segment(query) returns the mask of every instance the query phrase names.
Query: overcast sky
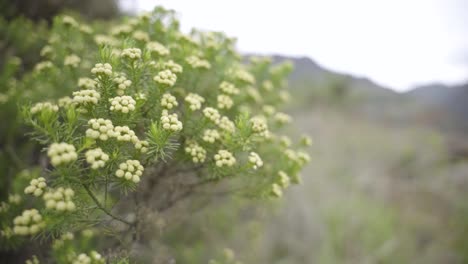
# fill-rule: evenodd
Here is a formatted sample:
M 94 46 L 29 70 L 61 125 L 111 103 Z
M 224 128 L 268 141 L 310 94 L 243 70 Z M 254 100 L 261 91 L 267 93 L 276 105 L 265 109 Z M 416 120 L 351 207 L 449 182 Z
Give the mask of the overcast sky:
M 124 8 L 139 12 L 152 10 L 156 4 L 178 11 L 183 31 L 188 32 L 192 27 L 207 30 L 223 31 L 230 35 L 238 38 L 238 50 L 242 52 L 268 54 L 278 54 L 310 57 L 322 66 L 333 70 L 370 78 L 378 83 L 400 91 L 407 90 L 416 85 L 438 82 L 453 84 L 468 80 L 468 0 L 290 0 L 286 1 L 272 0 L 238 0 L 232 1 L 207 0 L 121 0 Z

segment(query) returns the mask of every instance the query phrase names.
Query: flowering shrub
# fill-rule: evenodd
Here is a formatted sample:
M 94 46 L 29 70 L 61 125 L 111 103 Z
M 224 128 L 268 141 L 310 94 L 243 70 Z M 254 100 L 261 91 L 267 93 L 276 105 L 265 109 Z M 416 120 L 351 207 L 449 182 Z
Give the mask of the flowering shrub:
M 35 208 L 24 211 L 9 222 L 2 220 L 2 239 L 14 239 L 18 236 L 31 236 L 54 240 L 53 254 L 59 263 L 104 263 L 104 257 L 123 257 L 114 251 L 102 256 L 91 248 L 78 247 L 72 243 L 76 239 L 89 239 L 83 234 L 67 241 L 62 235 L 89 229 L 107 230 L 117 234 L 122 244 L 139 243 L 149 238 L 141 234 L 152 222 L 141 214 L 150 210 L 162 214 L 182 199 L 209 185 L 213 188 L 223 188 L 247 197 L 279 197 L 290 182 L 298 183 L 300 170 L 309 160 L 308 155 L 300 149 L 307 146 L 301 141 L 286 145 L 282 143 L 282 134 L 291 118 L 285 114 L 275 111 L 288 100 L 285 78 L 292 68 L 289 64 L 273 65 L 267 58 L 253 58 L 245 65 L 234 49 L 234 40 L 220 33 L 193 31 L 189 36 L 181 33 L 173 12 L 158 7 L 154 12 L 125 20 L 108 30 L 103 24 L 87 25 L 69 16 L 56 17 L 47 44 L 41 50 L 42 59 L 31 72 L 24 75 L 16 85 L 33 104 L 22 107 L 23 120 L 32 129 L 29 135 L 43 147 L 37 175 L 18 179 L 18 185 L 29 182 L 22 186 L 27 204 Z

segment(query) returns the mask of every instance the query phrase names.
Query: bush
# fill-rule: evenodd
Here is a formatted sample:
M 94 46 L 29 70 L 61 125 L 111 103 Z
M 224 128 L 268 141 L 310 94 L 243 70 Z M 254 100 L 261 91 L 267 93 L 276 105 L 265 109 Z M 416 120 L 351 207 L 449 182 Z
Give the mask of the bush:
M 149 232 L 155 225 L 153 214 L 164 214 L 185 198 L 195 196 L 200 190 L 220 192 L 254 198 L 279 197 L 290 183 L 299 183 L 301 169 L 310 158 L 301 148 L 307 147 L 308 140 L 301 140 L 293 144 L 281 135 L 288 129 L 291 117 L 276 110 L 288 100 L 285 78 L 292 69 L 290 64 L 272 65 L 268 58 L 251 58 L 247 64 L 242 64 L 242 57 L 234 51 L 235 40 L 217 32 L 201 32 L 194 29 L 189 36 L 182 34 L 173 11 L 157 8 L 153 12 L 114 23 L 97 23 L 87 25 L 70 16 L 58 16 L 47 33 L 48 41 L 40 53 L 42 60 L 15 82 L 12 75 L 7 79 L 8 91 L 2 91 L 1 107 L 7 104 L 21 105 L 21 117 L 15 131 L 27 131 L 28 137 L 38 143 L 5 142 L 11 148 L 8 157 L 16 157 L 18 172 L 5 183 L 10 198 L 1 207 L 1 248 L 22 250 L 40 260 L 61 263 L 102 263 L 106 260 L 124 264 L 129 258 L 141 259 L 134 247 L 158 239 Z

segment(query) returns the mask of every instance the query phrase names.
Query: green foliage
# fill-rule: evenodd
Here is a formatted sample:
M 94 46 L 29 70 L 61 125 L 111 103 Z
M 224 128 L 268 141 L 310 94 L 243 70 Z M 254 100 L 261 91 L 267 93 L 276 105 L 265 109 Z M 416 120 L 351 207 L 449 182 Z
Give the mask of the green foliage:
M 279 197 L 290 182 L 298 183 L 300 170 L 309 160 L 304 141 L 292 143 L 283 136 L 291 120 L 289 116 L 276 110 L 289 99 L 285 79 L 292 68 L 290 64 L 272 65 L 271 60 L 255 58 L 245 65 L 234 49 L 235 40 L 221 33 L 194 31 L 188 36 L 181 33 L 173 11 L 157 8 L 154 12 L 112 23 L 98 23 L 88 25 L 70 16 L 56 17 L 47 36 L 47 43 L 40 52 L 42 59 L 31 72 L 24 73 L 18 81 L 13 81 L 16 63 L 14 59 L 4 67 L 2 81 L 6 83 L 14 82 L 5 93 L 0 107 L 12 103 L 21 107 L 21 122 L 15 123 L 19 129 L 26 130 L 30 138 L 36 141 L 30 145 L 36 150 L 25 164 L 17 164 L 18 169 L 34 164 L 40 172 L 26 180 L 18 174 L 5 184 L 9 194 L 20 194 L 25 204 L 18 203 L 3 211 L 0 223 L 3 231 L 2 241 L 10 247 L 26 246 L 29 236 L 44 249 L 52 243 L 52 253 L 40 255 L 60 263 L 79 263 L 89 258 L 92 263 L 101 263 L 102 257 L 92 250 L 99 245 L 108 245 L 113 241 L 119 245 L 105 256 L 116 263 L 126 263 L 125 258 L 138 256 L 119 249 L 130 250 L 134 244 L 153 239 L 141 231 L 152 222 L 143 214 L 148 211 L 165 212 L 185 197 L 192 195 L 205 186 L 223 183 L 236 193 L 249 197 L 262 198 Z M 102 235 L 93 240 L 76 233 L 92 228 Z M 22 146 L 8 155 L 14 157 L 16 152 L 23 151 Z

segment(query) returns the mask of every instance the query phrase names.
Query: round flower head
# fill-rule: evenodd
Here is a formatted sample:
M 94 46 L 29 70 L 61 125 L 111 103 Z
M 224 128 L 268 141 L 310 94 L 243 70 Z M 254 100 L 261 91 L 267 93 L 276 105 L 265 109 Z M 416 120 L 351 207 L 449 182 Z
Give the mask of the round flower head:
M 126 24 L 120 24 L 122 25 L 118 25 L 111 28 L 110 33 L 115 36 L 124 35 L 130 34 L 129 33 L 133 30 L 131 26 Z
M 92 261 L 90 257 L 84 253 L 82 253 L 78 255 L 72 262 L 72 264 L 89 264 L 93 263 L 90 261 Z
M 239 93 L 239 89 L 237 88 L 231 83 L 224 81 L 220 84 L 220 86 L 219 87 L 222 92 L 229 95 L 234 95 Z
M 52 68 L 54 66 L 52 62 L 48 61 L 44 61 L 37 63 L 35 66 L 34 71 L 39 72 L 44 71 L 44 70 Z
M 33 255 L 31 259 L 26 260 L 25 264 L 40 264 L 39 260 L 36 255 Z
M 113 37 L 100 34 L 96 34 L 94 38 L 94 42 L 95 40 L 96 44 L 101 45 L 116 46 L 119 42 L 114 38 Z
M 65 26 L 74 27 L 78 27 L 79 24 L 78 23 L 73 17 L 69 16 L 63 16 L 62 18 L 62 22 Z
M 248 84 L 255 84 L 255 77 L 251 74 L 245 70 L 243 69 L 237 69 L 234 74 L 235 78 L 238 79 L 238 80 Z
M 87 25 L 81 25 L 79 29 L 82 33 L 88 34 L 92 34 L 93 33 L 93 29 Z
M 94 80 L 90 78 L 84 77 L 82 77 L 78 79 L 78 86 L 83 89 L 93 90 L 96 89 L 97 85 L 97 82 Z
M 47 153 L 49 157 L 51 160 L 51 164 L 54 166 L 58 166 L 60 165 L 69 163 L 76 160 L 77 159 L 77 155 L 75 147 L 73 145 L 65 143 L 61 142 L 63 143 L 52 143 L 49 147 L 49 149 Z
M 141 58 L 141 50 L 137 48 L 127 48 L 122 51 L 121 56 L 122 58 L 127 59 L 132 61 L 133 60 L 137 60 Z
M 10 194 L 8 198 L 8 202 L 11 204 L 16 204 L 16 205 L 20 203 L 22 199 L 20 195 L 16 194 Z
M 227 166 L 230 167 L 234 165 L 236 161 L 235 157 L 232 154 L 232 153 L 226 150 L 219 150 L 217 154 L 214 155 L 214 158 L 216 166 L 219 167 Z
M 140 30 L 136 30 L 138 31 L 135 31 L 132 35 L 133 38 L 138 41 L 144 42 L 148 42 L 150 39 L 149 35 L 145 32 Z
M 48 209 L 60 211 L 68 211 L 70 212 L 75 210 L 76 206 L 72 200 L 73 197 L 75 193 L 74 192 L 71 188 L 66 188 L 60 187 L 55 190 L 51 190 L 47 192 L 43 195 L 43 198 L 45 202 L 46 208 Z
M 281 186 L 276 183 L 273 183 L 271 187 L 271 193 L 274 197 L 278 197 L 278 198 L 282 196 L 283 194 L 283 192 Z
M 276 122 L 282 125 L 283 124 L 291 123 L 292 119 L 292 117 L 284 113 L 280 112 L 279 112 L 275 114 L 274 118 Z
M 262 117 L 258 116 L 256 117 L 252 117 L 250 120 L 251 125 L 252 127 L 252 131 L 260 136 L 264 137 L 268 137 L 269 134 L 268 129 L 267 123 L 265 119 Z
M 43 57 L 47 57 L 53 55 L 54 51 L 52 47 L 48 45 L 45 46 L 41 49 L 40 54 Z
M 205 99 L 199 95 L 198 94 L 190 93 L 185 97 L 185 101 L 189 103 L 189 108 L 193 111 L 201 109 L 201 106 L 204 101 L 205 103 Z
M 114 137 L 116 137 L 118 141 L 122 141 L 135 143 L 139 141 L 139 140 L 134 131 L 132 130 L 127 126 L 116 126 L 114 129 Z
M 167 110 L 163 110 L 161 118 L 162 129 L 167 130 L 174 132 L 177 132 L 182 130 L 183 129 L 183 125 L 182 122 L 179 121 L 178 118 L 177 114 L 168 114 Z
M 101 96 L 100 95 L 97 91 L 90 89 L 86 89 L 88 90 L 82 90 L 73 92 L 73 102 L 79 104 L 97 104 Z
M 185 152 L 191 156 L 194 163 L 202 163 L 205 161 L 206 157 L 206 150 L 195 142 L 189 142 L 185 149 Z
M 176 106 L 178 106 L 178 103 L 175 97 L 168 93 L 165 93 L 162 97 L 161 102 L 161 106 L 166 109 L 171 109 Z
M 290 183 L 290 177 L 283 171 L 279 171 L 278 174 L 278 185 L 284 188 L 288 187 Z
M 286 136 L 281 136 L 279 139 L 281 145 L 285 147 L 290 147 L 292 143 L 292 142 L 290 138 Z
M 112 66 L 108 63 L 98 63 L 92 68 L 91 72 L 97 76 L 111 76 L 112 74 Z
M 21 215 L 14 218 L 13 223 L 14 224 L 13 231 L 16 235 L 20 235 L 24 236 L 37 234 L 39 231 L 45 227 L 45 223 L 42 217 L 39 213 L 37 209 L 30 209 L 28 210 L 24 210 Z
M 126 78 L 123 74 L 118 74 L 117 76 L 113 78 L 113 82 L 116 84 L 117 90 L 117 94 L 119 95 L 123 95 L 125 90 L 129 87 L 131 86 L 132 82 Z
M 138 160 L 128 160 L 119 164 L 119 169 L 115 172 L 115 176 L 126 180 L 132 181 L 136 183 L 140 182 L 140 177 L 142 176 L 144 169 L 143 167 Z
M 45 179 L 46 178 L 41 177 L 40 178 L 34 179 L 33 178 L 30 182 L 30 185 L 25 188 L 24 193 L 27 194 L 32 194 L 37 197 L 42 195 L 44 191 L 44 190 L 47 186 Z
M 59 98 L 58 101 L 58 106 L 60 107 L 65 108 L 73 104 L 73 100 L 70 97 L 66 96 L 65 97 Z
M 186 62 L 193 68 L 211 69 L 211 65 L 208 61 L 198 58 L 200 57 L 194 56 L 190 56 L 186 58 Z
M 78 67 L 80 62 L 81 62 L 81 58 L 74 54 L 68 56 L 66 56 L 64 60 L 64 64 L 65 66 Z
M 89 127 L 86 131 L 86 136 L 90 138 L 97 139 L 99 139 L 105 141 L 109 139 L 109 137 L 116 137 L 117 135 L 114 131 L 114 127 L 111 120 L 100 118 L 98 119 L 90 119 L 88 122 Z
M 85 154 L 86 159 L 87 163 L 91 165 L 91 168 L 95 170 L 96 169 L 104 167 L 106 162 L 110 159 L 109 158 L 108 154 L 104 153 L 101 148 L 95 148 L 97 149 L 92 149 L 87 151 Z
M 210 107 L 206 107 L 203 111 L 204 116 L 216 124 L 218 124 L 220 121 L 221 116 L 220 115 L 217 109 Z
M 170 54 L 169 50 L 160 43 L 158 42 L 149 42 L 148 44 L 147 42 L 146 49 L 148 50 L 152 53 L 154 53 L 160 56 L 165 56 Z
M 172 87 L 175 83 L 177 80 L 177 76 L 170 70 L 162 70 L 164 71 L 160 71 L 153 79 L 155 81 L 160 84 L 166 85 L 170 87 Z
M 135 110 L 136 101 L 130 96 L 124 96 L 119 96 L 109 99 L 110 104 L 111 102 L 110 110 L 112 111 L 124 113 L 128 113 L 131 111 Z
M 233 101 L 229 96 L 225 95 L 218 95 L 217 98 L 217 104 L 218 108 L 223 109 L 230 109 L 233 105 Z
M 31 108 L 30 112 L 33 114 L 35 114 L 39 112 L 46 111 L 57 112 L 59 109 L 60 108 L 56 105 L 49 102 L 44 102 L 42 103 L 37 103 Z
M 218 126 L 222 129 L 226 131 L 231 133 L 235 131 L 235 125 L 228 117 L 224 116 L 219 120 Z
M 144 140 L 142 140 L 137 141 L 134 145 L 135 149 L 140 150 L 141 153 L 146 153 L 148 150 L 149 142 Z
M 250 164 L 251 164 L 254 170 L 256 170 L 261 167 L 263 166 L 263 162 L 259 155 L 258 154 L 254 152 L 250 152 L 248 159 Z
M 220 135 L 217 130 L 212 129 L 208 129 L 204 131 L 203 136 L 203 140 L 206 142 L 213 143 L 217 140 L 220 139 Z
M 263 112 L 268 116 L 270 116 L 274 114 L 276 110 L 275 109 L 273 106 L 269 105 L 264 105 L 262 108 Z
M 183 70 L 182 66 L 178 64 L 171 60 L 168 61 L 163 63 L 163 68 L 171 70 L 171 72 L 176 73 L 182 73 L 183 71 Z

